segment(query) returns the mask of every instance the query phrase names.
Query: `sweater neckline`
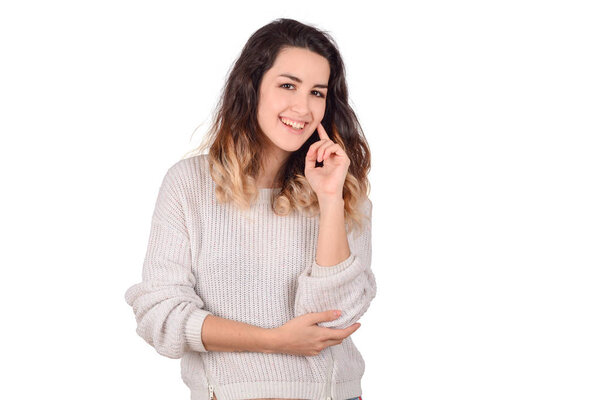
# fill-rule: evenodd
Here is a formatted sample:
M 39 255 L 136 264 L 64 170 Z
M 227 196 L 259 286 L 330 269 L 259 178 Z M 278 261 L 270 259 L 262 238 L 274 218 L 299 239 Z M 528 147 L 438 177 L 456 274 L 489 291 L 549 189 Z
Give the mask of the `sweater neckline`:
M 274 192 L 278 192 L 283 188 L 280 187 L 276 188 L 258 188 L 258 191 L 257 202 L 261 204 L 269 204 L 272 196 Z

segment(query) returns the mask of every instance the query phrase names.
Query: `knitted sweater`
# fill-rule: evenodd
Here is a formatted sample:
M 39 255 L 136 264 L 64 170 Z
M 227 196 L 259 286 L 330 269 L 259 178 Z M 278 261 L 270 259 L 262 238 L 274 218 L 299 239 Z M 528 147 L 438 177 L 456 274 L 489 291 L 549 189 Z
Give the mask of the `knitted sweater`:
M 270 199 L 275 189 L 259 189 L 259 198 L 246 212 L 231 204 L 217 203 L 214 183 L 209 172 L 207 155 L 203 154 L 178 161 L 169 168 L 161 184 L 152 217 L 149 240 L 142 271 L 142 281 L 126 289 L 125 299 L 133 309 L 137 324 L 136 332 L 161 355 L 180 360 L 181 377 L 191 391 L 191 400 L 209 400 L 214 394 L 221 400 L 270 398 L 325 399 L 344 400 L 362 395 L 361 378 L 364 373 L 364 360 L 349 336 L 341 344 L 328 347 L 315 356 L 302 356 L 279 353 L 207 351 L 201 339 L 201 331 L 205 317 L 209 314 L 266 328 L 275 328 L 302 314 L 337 309 L 342 311 L 341 318 L 317 324 L 324 327 L 345 328 L 356 322 L 367 310 L 376 293 L 376 283 L 371 267 L 371 201 L 367 199 L 362 206 L 369 217 L 361 231 L 357 226 L 348 236 L 351 256 L 334 266 L 319 266 L 315 261 L 319 224 L 319 216 L 310 217 L 295 211 L 284 217 L 276 215 L 271 208 Z

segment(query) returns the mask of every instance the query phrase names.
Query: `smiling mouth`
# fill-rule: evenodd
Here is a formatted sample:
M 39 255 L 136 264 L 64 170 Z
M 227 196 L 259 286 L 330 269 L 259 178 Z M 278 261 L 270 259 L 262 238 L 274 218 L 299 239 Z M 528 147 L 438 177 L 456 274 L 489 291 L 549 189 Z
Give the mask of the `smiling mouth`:
M 279 117 L 279 119 L 282 123 L 290 128 L 294 129 L 296 131 L 301 132 L 306 127 L 308 123 L 306 122 L 297 122 L 290 120 L 286 118 Z

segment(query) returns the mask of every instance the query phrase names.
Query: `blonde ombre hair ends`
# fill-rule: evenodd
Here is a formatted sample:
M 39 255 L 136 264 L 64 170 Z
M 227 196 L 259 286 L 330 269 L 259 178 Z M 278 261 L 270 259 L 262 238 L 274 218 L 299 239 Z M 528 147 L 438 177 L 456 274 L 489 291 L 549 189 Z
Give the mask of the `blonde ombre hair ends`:
M 263 75 L 273 64 L 280 50 L 285 47 L 296 47 L 305 48 L 326 58 L 331 66 L 325 114 L 321 122 L 333 141 L 341 146 L 351 160 L 344 184 L 343 193 L 345 216 L 348 232 L 358 226 L 362 228 L 362 219 L 370 217 L 371 203 L 368 197 L 370 186 L 367 176 L 370 169 L 370 151 L 358 119 L 349 104 L 344 64 L 334 39 L 326 32 L 291 19 L 277 19 L 256 31 L 248 40 L 230 71 L 214 113 L 211 126 L 201 145 L 185 154 L 184 158 L 207 152 L 211 176 L 216 186 L 216 198 L 220 203 L 232 202 L 241 209 L 248 209 L 258 196 L 256 180 L 260 172 L 267 138 L 259 127 L 257 119 L 258 89 Z M 304 175 L 305 159 L 308 147 L 320 139 L 316 130 L 299 149 L 292 153 L 277 175 L 276 180 L 281 186 L 281 191 L 275 191 L 271 203 L 275 214 L 285 216 L 293 212 L 300 212 L 313 217 L 319 213 L 318 199 Z

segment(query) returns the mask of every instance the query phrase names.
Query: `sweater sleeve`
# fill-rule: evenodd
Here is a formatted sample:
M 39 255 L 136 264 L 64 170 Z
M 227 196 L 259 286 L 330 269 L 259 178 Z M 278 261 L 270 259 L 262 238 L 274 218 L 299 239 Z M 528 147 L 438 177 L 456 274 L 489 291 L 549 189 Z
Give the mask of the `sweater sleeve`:
M 308 313 L 340 309 L 342 314 L 337 320 L 320 322 L 319 326 L 342 329 L 349 326 L 358 321 L 361 316 L 365 313 L 376 294 L 376 284 L 375 277 L 371 269 L 371 226 L 372 204 L 368 198 L 363 204 L 363 209 L 367 216 L 361 231 L 358 226 L 348 234 L 350 257 L 333 266 L 320 266 L 315 261 L 301 273 L 298 279 L 298 285 L 295 300 L 295 317 Z
M 156 202 L 151 224 L 149 241 L 143 265 L 142 281 L 128 288 L 125 294 L 125 300 L 132 307 L 137 323 L 136 332 L 160 354 L 169 358 L 181 358 L 185 352 L 190 350 L 202 352 L 206 351 L 201 339 L 202 324 L 206 316 L 213 313 L 203 309 L 204 303 L 194 290 L 196 279 L 192 271 L 190 242 L 185 223 L 185 216 L 181 200 L 182 196 L 177 184 L 180 178 L 173 165 L 163 179 Z

